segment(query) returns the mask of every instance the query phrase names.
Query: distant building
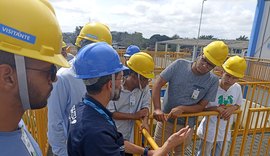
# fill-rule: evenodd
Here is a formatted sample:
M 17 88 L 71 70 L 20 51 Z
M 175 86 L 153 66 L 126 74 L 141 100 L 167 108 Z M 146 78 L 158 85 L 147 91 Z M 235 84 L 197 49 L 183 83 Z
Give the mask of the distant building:
M 126 47 L 122 45 L 121 45 L 117 42 L 113 42 L 112 45 L 113 48 L 117 50 L 120 49 L 126 49 Z
M 168 45 L 176 45 L 176 52 L 180 52 L 186 50 L 184 51 L 192 52 L 196 45 L 197 46 L 198 44 L 197 55 L 201 52 L 202 52 L 203 48 L 204 47 L 213 41 L 215 40 L 211 40 L 199 39 L 200 40 L 194 39 L 175 39 L 173 40 L 162 41 L 156 42 L 155 51 L 158 51 L 158 46 L 161 45 L 165 45 L 165 50 L 163 51 L 168 51 Z M 243 55 L 246 50 L 248 47 L 248 45 L 249 41 L 231 40 L 223 40 L 229 47 L 231 56 L 232 55 Z

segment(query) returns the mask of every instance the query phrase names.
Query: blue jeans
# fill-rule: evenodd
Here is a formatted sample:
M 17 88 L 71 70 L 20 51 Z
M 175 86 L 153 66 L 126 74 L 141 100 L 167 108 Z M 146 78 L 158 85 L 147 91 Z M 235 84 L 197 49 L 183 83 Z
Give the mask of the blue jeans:
M 204 156 L 212 156 L 212 152 L 214 152 L 214 156 L 221 156 L 222 147 L 223 145 L 223 141 L 216 141 L 216 146 L 215 151 L 212 151 L 213 147 L 213 143 L 207 142 L 206 140 L 206 143 L 204 151 Z M 204 141 L 205 140 L 201 139 L 199 141 L 199 147 L 198 151 L 197 156 L 202 156 L 202 153 Z M 223 152 L 223 156 L 225 156 L 227 151 L 228 146 L 228 142 L 226 141 L 225 140 L 225 144 Z

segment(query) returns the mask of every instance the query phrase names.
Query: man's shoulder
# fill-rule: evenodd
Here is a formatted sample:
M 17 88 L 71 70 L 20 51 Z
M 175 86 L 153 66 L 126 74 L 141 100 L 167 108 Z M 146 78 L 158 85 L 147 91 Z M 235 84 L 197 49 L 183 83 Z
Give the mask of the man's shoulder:
M 180 64 L 185 65 L 183 64 L 189 65 L 187 64 L 192 64 L 192 61 L 191 61 L 184 59 L 179 59 L 175 60 L 176 65 L 177 64 Z
M 61 68 L 57 71 L 57 75 L 58 81 L 57 79 L 56 83 L 60 83 L 60 81 L 65 84 L 69 84 L 68 83 L 72 85 L 75 84 L 77 84 L 73 87 L 85 87 L 83 81 L 80 79 L 75 78 L 75 73 L 73 68 L 71 67 L 69 68 Z
M 74 72 L 73 67 L 66 68 L 62 67 L 57 71 L 57 76 L 73 76 L 74 74 Z
M 230 90 L 235 91 L 242 91 L 241 85 L 237 83 L 234 83 L 230 88 Z
M 210 74 L 209 75 L 210 79 L 212 79 L 216 84 L 219 80 L 218 76 L 213 73 L 214 72 L 209 72 Z
M 164 73 L 164 71 L 170 71 L 170 73 L 172 73 L 177 74 L 174 72 L 180 73 L 178 72 L 183 73 L 183 72 L 185 73 L 190 71 L 191 66 L 192 62 L 188 60 L 182 59 L 178 59 L 173 62 L 167 67 L 166 68 L 166 69 L 162 71 L 161 75 L 165 76 L 163 75 Z M 171 70 L 172 69 L 174 70 Z
M 21 131 L 22 130 L 18 130 L 13 132 L 9 132 L 1 133 L 0 131 L 0 148 L 1 154 L 6 155 L 15 155 L 28 156 L 29 154 L 25 149 L 25 147 L 21 139 L 22 134 Z M 14 150 L 15 149 L 17 150 Z

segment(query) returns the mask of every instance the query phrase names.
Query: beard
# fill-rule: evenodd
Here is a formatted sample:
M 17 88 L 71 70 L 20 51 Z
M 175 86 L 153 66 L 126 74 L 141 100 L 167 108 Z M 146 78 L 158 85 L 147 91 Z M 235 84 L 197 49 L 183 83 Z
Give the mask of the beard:
M 120 98 L 121 90 L 122 89 L 117 89 L 115 90 L 113 96 L 111 93 L 111 100 L 116 101 Z
M 40 109 L 46 107 L 47 103 L 47 101 L 53 88 L 52 85 L 47 94 L 44 94 L 44 91 L 40 91 L 38 87 L 34 87 L 33 85 L 29 85 L 29 100 L 31 109 Z

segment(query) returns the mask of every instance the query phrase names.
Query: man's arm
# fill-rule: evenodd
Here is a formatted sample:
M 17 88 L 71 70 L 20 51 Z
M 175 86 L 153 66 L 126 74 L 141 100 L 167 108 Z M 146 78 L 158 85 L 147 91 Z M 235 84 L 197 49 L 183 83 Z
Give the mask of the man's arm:
M 202 112 L 208 103 L 208 100 L 205 100 L 203 99 L 201 100 L 196 104 L 189 106 L 185 106 L 181 105 L 174 108 L 173 108 L 167 117 L 168 118 L 175 118 L 179 115 L 183 113 L 193 113 Z
M 191 130 L 188 126 L 184 128 L 183 128 L 171 135 L 163 145 L 163 146 L 158 149 L 154 150 L 149 150 L 148 155 L 149 156 L 166 156 L 172 149 L 180 144 L 182 144 L 186 139 L 189 135 L 193 135 L 191 134 Z M 125 152 L 133 154 L 137 154 L 142 155 L 144 151 L 144 148 L 141 147 L 131 143 L 127 141 L 124 142 L 125 146 Z
M 207 100 L 203 99 L 201 100 L 196 104 L 189 106 L 182 106 L 183 111 L 187 113 L 196 113 L 201 112 L 205 109 L 206 105 L 210 102 Z
M 143 155 L 144 149 L 144 148 L 134 144 L 128 141 L 124 141 L 125 149 L 125 151 L 126 153 L 135 154 Z
M 52 85 L 54 85 L 54 87 L 48 100 L 48 134 L 47 132 L 49 144 L 51 145 L 53 153 L 56 155 L 61 156 L 67 156 L 67 144 L 66 146 L 67 138 L 67 133 L 65 128 L 65 120 L 69 120 L 67 116 L 66 119 L 64 119 L 63 115 L 67 104 L 67 93 L 65 88 L 64 83 L 61 77 L 58 77 L 58 81 Z
M 144 118 L 143 116 L 142 122 L 141 129 L 145 128 L 148 132 L 150 132 L 150 128 L 148 123 L 149 115 L 149 109 L 147 108 L 143 108 L 146 109 L 147 109 L 148 113 Z
M 191 130 L 188 126 L 184 128 L 183 128 L 171 135 L 163 145 L 163 146 L 158 149 L 154 151 L 153 156 L 166 156 L 172 149 L 181 144 L 185 141 L 186 141 L 186 140 L 189 135 L 193 135 L 191 134 Z
M 145 108 L 135 113 L 129 113 L 117 112 L 113 112 L 113 116 L 112 117 L 117 120 L 135 120 L 145 118 L 143 117 L 148 116 L 148 108 Z
M 163 79 L 163 78 L 159 76 L 156 81 L 153 87 L 152 92 L 152 96 L 154 107 L 154 114 L 153 114 L 155 119 L 158 121 L 165 121 L 164 113 L 161 110 L 160 93 L 162 86 L 164 86 L 166 83 L 165 79 Z
M 146 116 L 144 118 L 143 116 L 142 122 L 141 129 L 144 128 L 149 132 L 150 132 L 150 128 L 148 123 L 149 115 L 149 111 L 151 100 L 151 95 L 150 90 L 148 85 L 145 89 L 146 90 L 142 93 L 144 93 L 142 97 L 142 104 L 140 108 L 141 109 L 147 109 L 147 113 L 148 112 Z

